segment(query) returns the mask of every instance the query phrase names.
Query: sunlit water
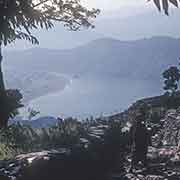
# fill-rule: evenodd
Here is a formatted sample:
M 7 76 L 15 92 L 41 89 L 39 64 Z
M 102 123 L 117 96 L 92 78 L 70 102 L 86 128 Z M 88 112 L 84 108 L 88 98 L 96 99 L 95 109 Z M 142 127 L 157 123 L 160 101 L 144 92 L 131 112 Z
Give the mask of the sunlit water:
M 102 80 L 103 79 L 85 78 L 80 78 L 76 79 L 73 79 L 70 84 L 68 84 L 64 90 L 55 93 L 51 93 L 45 96 L 40 97 L 31 101 L 28 105 L 40 111 L 42 115 L 49 115 L 65 117 L 74 116 L 72 117 L 84 118 L 88 117 L 92 115 L 94 116 L 107 115 L 118 112 L 120 112 L 129 106 L 134 102 L 139 99 L 145 97 L 157 95 L 160 93 L 160 87 L 153 84 L 148 81 L 142 80 L 129 80 L 125 79 L 113 78 Z

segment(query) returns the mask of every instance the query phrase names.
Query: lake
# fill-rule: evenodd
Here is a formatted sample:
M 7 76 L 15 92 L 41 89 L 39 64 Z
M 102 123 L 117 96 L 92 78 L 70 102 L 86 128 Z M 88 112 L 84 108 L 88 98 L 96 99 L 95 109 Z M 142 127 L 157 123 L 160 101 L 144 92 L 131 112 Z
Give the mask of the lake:
M 161 87 L 152 82 L 144 80 L 131 80 L 124 78 L 101 78 L 86 77 L 82 78 L 72 78 L 71 83 L 66 86 L 65 89 L 55 93 L 49 93 L 48 95 L 37 98 L 29 102 L 29 107 L 33 107 L 35 109 L 40 111 L 42 116 L 46 115 L 59 116 L 64 118 L 72 116 L 74 117 L 83 118 L 90 117 L 91 115 L 95 116 L 106 115 L 123 111 L 125 109 L 138 99 L 145 97 L 153 96 L 158 95 L 161 91 Z

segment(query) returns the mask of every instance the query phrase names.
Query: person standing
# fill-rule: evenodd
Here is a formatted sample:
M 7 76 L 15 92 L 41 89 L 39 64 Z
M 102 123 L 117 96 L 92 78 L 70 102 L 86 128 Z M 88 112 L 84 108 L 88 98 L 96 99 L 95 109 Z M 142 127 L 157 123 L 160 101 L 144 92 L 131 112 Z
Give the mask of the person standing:
M 142 163 L 144 167 L 147 167 L 147 158 L 148 146 L 150 143 L 150 135 L 147 128 L 146 129 L 145 120 L 146 117 L 144 112 L 142 111 L 140 111 L 137 116 L 134 125 L 131 127 L 130 131 L 131 143 L 132 151 L 132 155 L 131 166 L 129 171 L 132 172 L 133 170 L 138 164 L 140 162 Z

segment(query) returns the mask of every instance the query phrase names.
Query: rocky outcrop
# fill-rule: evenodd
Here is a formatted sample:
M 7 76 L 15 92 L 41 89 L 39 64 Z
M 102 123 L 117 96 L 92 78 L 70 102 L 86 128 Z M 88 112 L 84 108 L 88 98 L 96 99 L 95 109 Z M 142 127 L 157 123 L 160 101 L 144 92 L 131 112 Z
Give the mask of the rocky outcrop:
M 5 161 L 0 161 L 0 180 L 57 180 L 61 179 L 66 180 L 71 180 L 75 179 L 82 180 L 101 180 L 99 179 L 108 180 L 180 180 L 180 161 L 173 161 L 170 157 L 168 153 L 165 153 L 165 151 L 171 153 L 172 149 L 163 149 L 150 148 L 148 158 L 149 156 L 149 165 L 148 169 L 140 168 L 131 173 L 122 172 L 114 174 L 106 174 L 107 172 L 101 168 L 97 161 L 93 161 L 88 154 L 81 149 L 77 148 L 75 150 L 61 149 L 57 150 L 45 151 L 20 155 L 13 160 Z M 159 159 L 162 158 L 162 161 Z
M 6 161 L 1 161 L 0 166 L 0 180 L 57 180 L 61 179 L 66 180 L 71 180 L 75 179 L 80 180 L 97 180 L 101 179 L 106 180 L 107 174 L 107 170 L 101 161 L 96 157 L 96 153 L 92 155 L 87 151 L 83 148 L 79 147 L 75 147 L 71 150 L 67 149 L 63 149 L 47 151 L 43 151 L 39 152 L 26 154 L 17 156 L 14 160 Z
M 57 176 L 57 173 L 59 173 L 59 171 L 57 171 L 57 167 L 61 172 L 62 170 L 62 177 L 63 175 L 63 163 L 65 168 L 65 162 L 67 161 L 70 151 L 66 149 L 59 149 L 61 150 L 44 151 L 35 153 L 31 153 L 17 156 L 14 160 L 5 161 L 1 161 L 0 166 L 0 179 L 5 180 L 37 180 L 39 177 L 39 180 L 41 179 L 45 180 L 51 176 L 52 177 Z
M 151 167 L 147 170 L 143 170 L 143 169 L 135 171 L 134 173 L 119 174 L 115 174 L 111 176 L 111 180 L 180 180 L 180 168 L 173 166 L 175 167 L 168 167 L 164 164 L 165 165 L 159 164 L 158 164 Z
M 165 118 L 161 119 L 161 121 L 163 125 L 159 132 L 156 134 L 154 138 L 156 143 L 159 145 L 168 146 L 178 146 L 178 145 L 180 141 L 180 108 L 176 110 L 172 109 L 173 110 L 168 110 L 165 116 Z
M 118 121 L 122 121 L 126 123 L 127 121 L 129 122 L 133 122 L 135 119 L 137 113 L 139 109 L 140 108 L 146 106 L 145 111 L 147 107 L 147 118 L 150 118 L 147 120 L 151 120 L 155 117 L 153 116 L 157 116 L 157 119 L 163 118 L 165 114 L 167 107 L 165 106 L 167 98 L 167 96 L 165 95 L 160 95 L 162 96 L 157 96 L 143 99 L 139 100 L 134 103 L 126 110 L 118 114 L 113 115 L 108 118 L 109 120 Z
M 104 149 L 109 150 L 111 149 L 111 144 L 100 149 L 98 145 L 104 137 L 105 130 L 108 129 L 108 125 L 103 121 L 103 124 L 97 123 L 89 127 L 88 132 L 88 138 L 80 138 L 82 144 L 79 144 L 71 149 L 62 149 L 32 153 L 17 156 L 15 159 L 7 161 L 0 161 L 0 180 L 57 180 L 61 179 L 66 180 L 71 180 L 75 179 L 82 180 L 153 180 L 180 180 L 180 155 L 178 147 L 180 136 L 180 108 L 177 110 L 170 110 L 166 113 L 164 118 L 160 120 L 162 124 L 161 130 L 154 135 L 153 139 L 156 147 L 150 147 L 148 153 L 149 165 L 148 169 L 139 168 L 132 173 L 118 170 L 117 174 L 109 173 L 105 164 L 108 164 L 110 159 L 105 158 L 107 154 L 104 153 Z M 86 149 L 89 145 L 92 139 L 96 142 L 96 146 L 91 148 L 91 152 Z M 128 170 L 129 163 L 126 164 L 125 170 Z M 118 160 L 118 167 L 123 162 Z M 135 110 L 131 109 L 131 113 Z M 161 147 L 157 147 L 157 145 L 161 145 Z M 110 146 L 110 149 L 106 148 Z

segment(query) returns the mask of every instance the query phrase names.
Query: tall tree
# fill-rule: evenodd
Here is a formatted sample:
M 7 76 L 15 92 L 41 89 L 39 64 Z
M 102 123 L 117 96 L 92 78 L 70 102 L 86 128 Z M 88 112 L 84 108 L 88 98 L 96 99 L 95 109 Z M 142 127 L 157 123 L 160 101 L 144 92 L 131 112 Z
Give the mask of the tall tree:
M 166 69 L 163 73 L 163 78 L 165 79 L 164 82 L 164 90 L 166 90 L 171 96 L 174 95 L 175 91 L 176 92 L 178 88 L 178 83 L 180 79 L 180 69 L 179 71 L 178 67 L 174 66 L 169 67 L 167 70 Z
M 89 10 L 81 4 L 80 0 L 0 0 L 0 128 L 6 126 L 9 117 L 6 110 L 7 103 L 7 93 L 5 87 L 3 76 L 2 65 L 2 47 L 7 45 L 7 44 L 11 43 L 17 39 L 24 39 L 29 41 L 33 44 L 39 44 L 37 37 L 33 36 L 33 30 L 38 29 L 50 29 L 54 27 L 55 22 L 59 22 L 64 24 L 64 26 L 74 31 L 81 29 L 81 27 L 91 28 L 95 27 L 92 24 L 92 19 L 101 12 L 97 9 L 93 9 Z

